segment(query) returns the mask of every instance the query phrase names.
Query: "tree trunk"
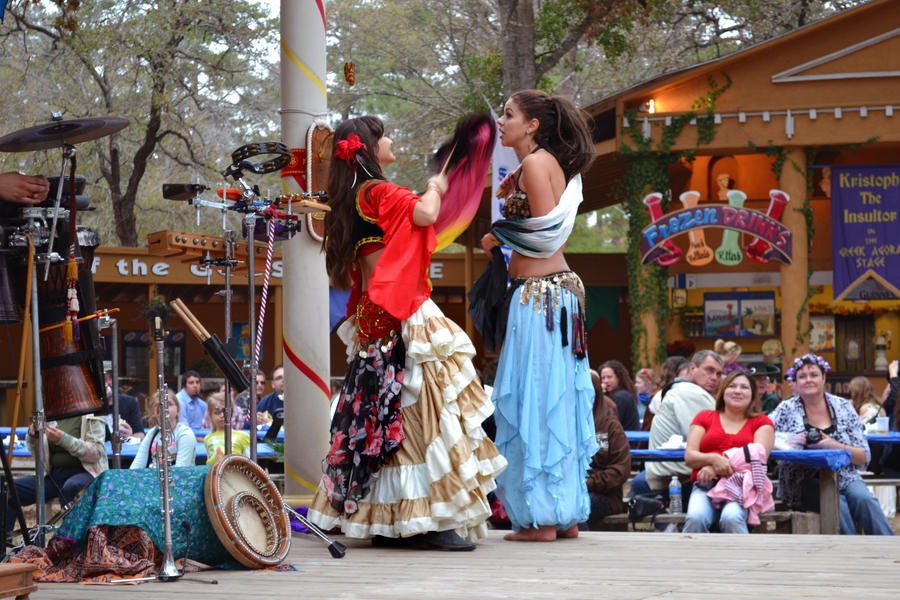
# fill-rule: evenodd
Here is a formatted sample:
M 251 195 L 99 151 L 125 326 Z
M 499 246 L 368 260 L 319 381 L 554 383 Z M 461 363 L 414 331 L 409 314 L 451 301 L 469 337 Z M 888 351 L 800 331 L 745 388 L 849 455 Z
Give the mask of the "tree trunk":
M 500 0 L 502 49 L 503 53 L 503 92 L 506 97 L 519 90 L 534 88 L 537 83 L 535 56 L 534 21 L 534 5 L 532 0 Z

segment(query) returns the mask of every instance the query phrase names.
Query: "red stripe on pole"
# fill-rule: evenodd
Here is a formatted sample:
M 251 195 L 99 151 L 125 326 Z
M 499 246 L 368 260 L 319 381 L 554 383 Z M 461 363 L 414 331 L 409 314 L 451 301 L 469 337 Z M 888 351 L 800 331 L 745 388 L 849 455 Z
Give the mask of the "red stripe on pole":
M 316 0 L 316 3 L 319 9 L 323 24 L 323 26 L 327 31 L 327 26 L 325 16 L 325 12 L 322 0 Z
M 329 388 L 323 380 L 307 365 L 298 357 L 291 347 L 287 339 L 283 337 L 283 345 L 285 353 L 292 364 L 311 380 L 313 384 L 317 386 L 322 392 L 327 400 L 330 401 L 330 392 Z

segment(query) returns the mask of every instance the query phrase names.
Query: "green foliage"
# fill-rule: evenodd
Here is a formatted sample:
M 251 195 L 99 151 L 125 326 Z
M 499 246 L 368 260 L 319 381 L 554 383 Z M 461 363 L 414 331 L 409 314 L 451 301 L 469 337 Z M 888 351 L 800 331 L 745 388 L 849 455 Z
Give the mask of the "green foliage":
M 661 134 L 659 142 L 654 146 L 651 138 L 645 138 L 635 109 L 626 110 L 628 126 L 623 129 L 623 135 L 627 140 L 619 149 L 628 162 L 624 177 L 619 183 L 619 196 L 625 198 L 624 207 L 629 216 L 628 245 L 626 256 L 632 323 L 632 359 L 635 364 L 642 364 L 647 360 L 659 364 L 666 358 L 664 329 L 669 317 L 667 279 L 669 270 L 656 264 L 643 265 L 640 258 L 641 232 L 649 223 L 649 213 L 641 200 L 650 192 L 663 193 L 662 210 L 667 211 L 671 196 L 671 183 L 668 173 L 668 166 L 682 160 L 693 160 L 694 149 L 676 151 L 672 149 L 687 124 L 695 119 L 698 135 L 696 146 L 709 144 L 715 135 L 714 114 L 716 101 L 731 85 L 731 79 L 724 73 L 726 83 L 720 86 L 713 77 L 709 77 L 710 91 L 693 103 L 691 110 L 682 115 L 672 118 L 668 125 L 660 124 Z M 642 319 L 648 315 L 655 315 L 661 332 L 656 347 L 649 347 L 648 333 Z
M 565 253 L 625 253 L 627 245 L 628 220 L 620 205 L 617 205 L 577 216 L 573 230 L 566 244 Z
M 166 181 L 199 181 L 215 186 L 234 149 L 251 141 L 278 138 L 275 107 L 277 87 L 270 84 L 274 70 L 266 46 L 275 43 L 276 22 L 268 18 L 265 7 L 251 0 L 156 0 L 137 4 L 120 0 L 58 0 L 64 14 L 52 2 L 12 1 L 0 30 L 0 77 L 0 112 L 8 123 L 36 124 L 49 122 L 51 110 L 62 112 L 65 119 L 93 116 L 127 117 L 131 124 L 120 133 L 78 145 L 78 172 L 88 180 L 87 193 L 96 211 L 79 217 L 80 223 L 98 230 L 106 244 L 139 245 L 151 231 L 168 228 L 197 231 L 192 207 L 161 200 L 160 185 Z M 15 168 L 50 175 L 58 170 L 59 153 L 56 149 L 17 157 L 0 156 L 0 168 Z

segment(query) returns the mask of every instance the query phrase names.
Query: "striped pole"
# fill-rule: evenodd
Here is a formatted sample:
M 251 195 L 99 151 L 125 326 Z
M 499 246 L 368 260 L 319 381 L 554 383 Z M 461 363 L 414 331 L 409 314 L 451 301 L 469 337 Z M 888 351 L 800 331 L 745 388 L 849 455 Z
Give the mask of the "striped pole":
M 265 319 L 273 257 L 275 220 L 273 216 L 268 220 L 267 235 L 267 249 L 266 262 L 259 314 L 257 332 L 260 332 L 256 339 L 256 346 L 254 350 L 254 363 L 259 364 L 263 335 L 262 335 Z
M 288 502 L 297 505 L 310 502 L 321 475 L 321 462 L 329 446 L 329 386 L 330 372 L 328 284 L 324 259 L 320 247 L 304 230 L 283 245 L 284 265 L 283 292 L 284 324 L 282 333 L 285 377 L 285 490 Z M 317 118 L 325 118 L 327 110 L 325 40 L 326 21 L 322 0 L 281 0 L 282 139 L 292 150 L 305 148 L 307 130 Z M 282 182 L 287 191 L 299 192 L 294 177 L 284 177 Z

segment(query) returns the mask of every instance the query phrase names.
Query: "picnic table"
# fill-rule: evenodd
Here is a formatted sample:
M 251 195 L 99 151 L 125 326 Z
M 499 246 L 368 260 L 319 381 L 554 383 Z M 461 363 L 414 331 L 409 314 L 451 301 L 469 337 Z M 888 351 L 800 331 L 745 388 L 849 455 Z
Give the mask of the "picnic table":
M 772 450 L 771 458 L 817 468 L 819 473 L 820 493 L 820 521 L 822 534 L 839 534 L 839 496 L 838 469 L 851 463 L 851 453 L 847 450 L 829 450 L 804 449 L 802 450 Z M 645 449 L 631 449 L 632 459 L 660 461 L 684 461 L 684 449 L 651 450 Z M 634 432 L 626 432 L 627 435 Z

